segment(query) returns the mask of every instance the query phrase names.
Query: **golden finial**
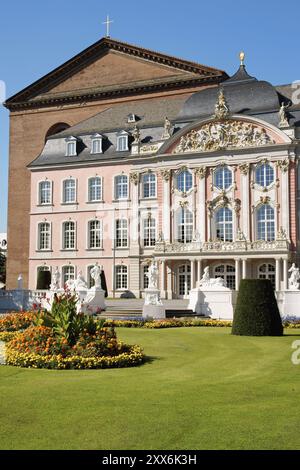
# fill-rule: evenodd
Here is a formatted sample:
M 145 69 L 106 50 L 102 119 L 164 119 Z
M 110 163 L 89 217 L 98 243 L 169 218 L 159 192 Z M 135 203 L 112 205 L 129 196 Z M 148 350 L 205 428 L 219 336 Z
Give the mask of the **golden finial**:
M 244 65 L 244 62 L 245 54 L 242 50 L 239 55 L 240 61 L 240 65 Z

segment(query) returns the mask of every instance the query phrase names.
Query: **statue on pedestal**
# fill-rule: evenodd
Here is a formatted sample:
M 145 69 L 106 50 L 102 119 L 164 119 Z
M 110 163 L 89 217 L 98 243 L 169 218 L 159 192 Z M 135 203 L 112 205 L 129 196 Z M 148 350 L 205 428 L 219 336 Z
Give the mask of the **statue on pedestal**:
M 92 269 L 91 268 L 90 274 L 95 283 L 95 288 L 102 288 L 101 283 L 101 274 L 102 270 L 99 266 L 97 261 L 95 265 Z
M 85 279 L 84 279 L 82 271 L 80 270 L 78 274 L 77 278 L 74 283 L 74 286 L 76 290 L 87 290 L 87 285 Z
M 288 109 L 290 105 L 289 102 L 286 106 L 282 101 L 281 106 L 279 112 L 280 121 L 279 123 L 279 127 L 289 127 L 289 125 L 287 113 L 287 109 Z
M 55 291 L 59 289 L 60 285 L 60 273 L 58 269 L 58 267 L 57 266 L 53 274 L 52 275 L 52 281 L 50 286 L 50 290 L 53 291 Z
M 294 262 L 289 270 L 289 271 L 291 274 L 289 280 L 289 289 L 292 290 L 299 290 L 299 283 L 300 279 L 299 268 L 297 268 Z
M 198 287 L 201 287 L 200 286 L 204 288 L 207 287 L 226 287 L 226 284 L 224 279 L 220 277 L 216 278 L 210 278 L 209 272 L 209 268 L 208 266 L 204 268 L 204 273 L 201 279 L 198 284 Z
M 154 289 L 154 290 L 158 289 L 158 267 L 156 262 L 154 260 L 149 267 L 149 269 L 147 275 L 149 282 L 148 289 Z

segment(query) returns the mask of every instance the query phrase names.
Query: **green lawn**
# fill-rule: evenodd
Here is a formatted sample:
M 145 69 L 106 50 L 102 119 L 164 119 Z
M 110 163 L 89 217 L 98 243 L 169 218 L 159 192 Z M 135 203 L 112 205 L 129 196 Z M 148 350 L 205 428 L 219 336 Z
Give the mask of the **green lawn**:
M 31 370 L 0 366 L 0 449 L 234 449 L 300 449 L 300 367 L 290 363 L 292 340 L 297 339 L 297 330 L 288 330 L 288 335 L 282 338 L 260 338 L 231 336 L 228 328 L 179 328 L 160 330 L 128 329 L 122 328 L 117 331 L 121 340 L 142 345 L 147 355 L 152 356 L 152 361 L 138 368 L 86 371 L 61 371 Z

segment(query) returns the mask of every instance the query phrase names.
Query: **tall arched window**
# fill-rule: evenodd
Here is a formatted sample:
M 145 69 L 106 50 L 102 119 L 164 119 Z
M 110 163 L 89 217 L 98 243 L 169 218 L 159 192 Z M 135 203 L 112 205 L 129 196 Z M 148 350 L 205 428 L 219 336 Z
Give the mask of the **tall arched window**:
M 187 170 L 183 170 L 177 175 L 176 180 L 176 187 L 178 191 L 183 192 L 188 192 L 192 187 L 193 181 L 192 174 Z
M 39 183 L 39 204 L 42 205 L 46 205 L 51 204 L 51 182 L 47 180 Z
M 76 182 L 74 179 L 70 178 L 70 179 L 64 181 L 63 184 L 63 203 L 75 203 L 76 201 Z
M 156 175 L 153 173 L 148 173 L 144 175 L 142 180 L 143 182 L 143 197 L 146 198 L 152 198 L 156 197 Z
M 275 240 L 275 218 L 274 209 L 268 204 L 264 204 L 258 208 L 257 213 L 257 239 L 260 240 L 271 241 Z
M 38 224 L 38 250 L 50 250 L 51 248 L 51 227 L 50 223 L 46 222 L 45 222 Z
M 233 239 L 233 221 L 232 210 L 228 208 L 224 207 L 222 207 L 216 211 L 215 216 L 216 237 L 218 240 L 227 241 L 231 242 Z
M 225 190 L 229 188 L 232 184 L 232 171 L 226 166 L 219 166 L 214 172 L 214 186 L 222 190 Z
M 63 223 L 63 249 L 75 249 L 76 234 L 75 231 L 75 222 L 71 221 L 69 221 Z
M 94 249 L 103 247 L 102 246 L 102 237 L 101 222 L 98 220 L 93 220 L 88 222 L 88 236 L 89 244 L 88 242 L 89 249 Z
M 178 212 L 177 233 L 178 233 L 177 238 L 180 243 L 189 243 L 192 241 L 193 235 L 193 216 L 192 212 L 185 208 L 181 208 Z
M 263 163 L 265 164 L 261 164 L 256 168 L 255 173 L 255 180 L 257 184 L 263 187 L 267 187 L 268 186 L 274 182 L 274 171 L 273 167 L 269 164 L 267 163 Z
M 258 269 L 258 278 L 261 279 L 269 279 L 271 282 L 274 289 L 275 289 L 275 271 L 276 273 L 275 267 L 273 264 L 267 263 L 263 263 L 265 264 L 260 265 Z

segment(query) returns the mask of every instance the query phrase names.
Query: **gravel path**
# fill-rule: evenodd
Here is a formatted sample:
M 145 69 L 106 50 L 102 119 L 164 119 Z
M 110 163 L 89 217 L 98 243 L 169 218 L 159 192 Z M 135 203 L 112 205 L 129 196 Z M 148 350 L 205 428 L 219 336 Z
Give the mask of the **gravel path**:
M 0 365 L 4 365 L 5 363 L 5 342 L 1 341 L 0 342 Z

